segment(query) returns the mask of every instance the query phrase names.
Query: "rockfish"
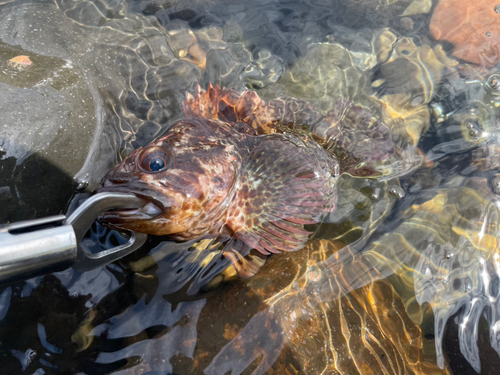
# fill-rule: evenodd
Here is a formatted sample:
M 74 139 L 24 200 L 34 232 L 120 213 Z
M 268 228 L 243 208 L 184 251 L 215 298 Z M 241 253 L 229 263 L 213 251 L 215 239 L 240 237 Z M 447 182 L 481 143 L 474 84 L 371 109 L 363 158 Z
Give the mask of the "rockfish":
M 198 88 L 194 97 L 188 93 L 183 107 L 185 118 L 172 125 L 165 133 L 146 146 L 135 150 L 105 176 L 98 191 L 108 191 L 133 193 L 144 200 L 144 205 L 136 209 L 123 209 L 103 213 L 99 220 L 109 226 L 160 236 L 166 235 L 176 240 L 217 238 L 227 242 L 223 251 L 237 261 L 254 249 L 265 255 L 282 251 L 294 251 L 303 247 L 310 233 L 302 225 L 318 223 L 324 215 L 335 210 L 337 195 L 337 180 L 340 173 L 349 173 L 354 176 L 371 177 L 380 175 L 373 166 L 394 154 L 394 145 L 388 128 L 374 117 L 369 110 L 341 98 L 325 116 L 315 110 L 305 101 L 293 98 L 281 98 L 265 102 L 253 91 L 238 92 L 210 85 L 206 91 Z

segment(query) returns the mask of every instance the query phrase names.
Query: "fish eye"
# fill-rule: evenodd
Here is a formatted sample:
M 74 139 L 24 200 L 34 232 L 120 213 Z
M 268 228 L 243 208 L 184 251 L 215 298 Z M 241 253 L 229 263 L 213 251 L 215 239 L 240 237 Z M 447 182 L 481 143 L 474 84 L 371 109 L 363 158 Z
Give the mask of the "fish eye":
M 164 159 L 163 158 L 158 156 L 151 160 L 151 161 L 149 166 L 151 171 L 158 171 L 164 168 L 166 163 Z
M 139 156 L 140 165 L 142 169 L 146 172 L 152 173 L 156 173 L 161 172 L 167 169 L 169 165 L 169 158 L 166 152 L 162 148 L 156 147 L 148 147 L 141 152 Z

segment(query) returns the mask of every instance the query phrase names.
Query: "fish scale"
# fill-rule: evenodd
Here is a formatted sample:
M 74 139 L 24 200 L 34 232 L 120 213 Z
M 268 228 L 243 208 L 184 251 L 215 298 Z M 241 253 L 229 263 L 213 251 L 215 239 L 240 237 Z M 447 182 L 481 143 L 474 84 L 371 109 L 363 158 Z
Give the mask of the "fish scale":
M 377 177 L 382 174 L 375 169 L 387 159 L 395 157 L 394 146 L 389 129 L 366 108 L 341 98 L 326 115 L 314 109 L 307 101 L 294 98 L 280 98 L 265 102 L 253 91 L 238 92 L 209 84 L 207 91 L 197 87 L 194 96 L 187 92 L 183 108 L 185 117 L 146 147 L 137 149 L 105 177 L 99 191 L 132 191 L 150 204 L 148 208 L 133 213 L 116 211 L 103 214 L 100 219 L 104 224 L 117 228 L 126 228 L 155 235 L 166 235 L 182 240 L 214 238 L 225 244 L 222 254 L 229 254 L 249 246 L 265 254 L 298 250 L 304 246 L 310 234 L 302 225 L 318 223 L 323 216 L 335 210 L 337 198 L 337 180 L 340 172 L 361 177 Z M 167 166 L 160 170 L 151 170 L 149 164 L 152 160 L 156 165 Z M 230 258 L 236 259 L 247 254 L 236 254 Z M 151 209 L 160 203 L 162 207 Z

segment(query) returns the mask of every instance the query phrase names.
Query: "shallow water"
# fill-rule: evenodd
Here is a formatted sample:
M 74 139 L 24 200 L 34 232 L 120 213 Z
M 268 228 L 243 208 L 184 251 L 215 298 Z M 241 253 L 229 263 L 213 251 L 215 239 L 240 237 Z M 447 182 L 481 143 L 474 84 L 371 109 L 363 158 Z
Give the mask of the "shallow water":
M 114 164 L 136 148 L 147 144 L 181 117 L 185 93 L 212 83 L 238 90 L 253 89 L 266 100 L 287 95 L 307 100 L 325 114 L 341 97 L 370 109 L 376 117 L 387 124 L 405 162 L 386 165 L 390 177 L 375 180 L 340 176 L 337 209 L 319 224 L 307 228 L 313 233 L 304 250 L 272 256 L 253 278 L 238 278 L 228 259 L 221 258 L 219 246 L 208 241 L 179 243 L 152 237 L 142 249 L 123 260 L 85 274 L 70 270 L 0 287 L 0 367 L 4 374 L 393 374 L 496 374 L 500 372 L 499 231 L 500 209 L 497 170 L 499 155 L 497 67 L 478 45 L 469 46 L 481 60 L 477 65 L 454 56 L 459 48 L 449 41 L 436 41 L 429 32 L 438 1 L 423 0 L 193 1 L 4 1 L 0 0 L 0 187 L 0 224 L 65 212 L 72 198 L 85 198 Z M 121 234 L 95 225 L 87 241 L 100 248 L 121 242 Z M 33 65 L 26 69 L 7 62 L 17 55 L 29 55 Z M 487 16 L 474 22 L 486 25 L 496 23 Z M 488 38 L 499 38 L 493 25 Z

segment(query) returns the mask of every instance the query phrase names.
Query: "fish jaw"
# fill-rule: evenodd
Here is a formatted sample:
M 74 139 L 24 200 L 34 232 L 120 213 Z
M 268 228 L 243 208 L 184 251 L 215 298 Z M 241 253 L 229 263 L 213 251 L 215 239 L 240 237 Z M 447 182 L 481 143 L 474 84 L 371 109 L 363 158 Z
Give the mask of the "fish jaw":
M 117 168 L 114 169 L 106 177 L 96 193 L 108 192 L 133 194 L 141 199 L 142 203 L 139 207 L 131 208 L 123 208 L 106 211 L 99 215 L 98 220 L 101 224 L 118 229 L 126 229 L 149 234 L 153 234 L 163 232 L 165 227 L 171 220 L 168 218 L 170 209 L 176 204 L 172 198 L 160 193 L 156 190 L 151 188 L 147 181 L 142 181 L 138 178 L 133 177 L 126 180 L 122 177 L 117 180 L 112 177 Z
M 142 203 L 139 207 L 133 208 L 123 208 L 106 211 L 99 215 L 98 221 L 102 224 L 112 228 L 133 230 L 137 232 L 146 233 L 156 232 L 160 230 L 169 219 L 165 217 L 168 212 L 168 206 L 166 207 L 164 202 L 160 203 L 159 201 L 152 199 L 152 195 L 146 189 L 139 192 L 134 191 L 124 186 L 110 187 L 108 182 L 108 186 L 100 188 L 96 193 L 107 192 L 113 192 L 133 194 L 140 198 Z
M 142 184 L 149 185 L 147 189 L 136 189 L 132 183 L 115 186 L 103 186 L 97 192 L 121 192 L 132 193 L 143 200 L 144 204 L 138 208 L 107 211 L 100 215 L 99 221 L 109 226 L 122 229 L 126 229 L 158 236 L 168 235 L 175 239 L 182 240 L 187 240 L 200 237 L 219 228 L 221 218 L 225 215 L 231 195 L 231 187 L 224 193 L 211 186 L 207 175 L 199 176 L 190 176 L 186 172 L 182 177 L 182 181 L 195 181 L 201 187 L 194 195 L 192 189 L 178 191 L 174 188 L 177 183 L 170 184 L 164 180 L 159 182 L 155 181 Z
M 221 223 L 234 193 L 234 185 L 241 166 L 241 153 L 237 141 L 245 136 L 232 135 L 231 127 L 212 121 L 193 120 L 189 124 L 185 121 L 173 125 L 163 136 L 144 148 L 137 149 L 105 176 L 98 192 L 109 191 L 131 193 L 144 200 L 144 204 L 140 208 L 116 210 L 103 213 L 100 219 L 105 225 L 160 236 L 167 235 L 175 239 L 186 240 L 200 237 L 208 233 L 214 233 L 221 227 Z M 153 172 L 145 170 L 144 160 L 147 160 L 148 149 L 153 150 L 154 155 L 160 154 L 168 158 L 165 169 Z

